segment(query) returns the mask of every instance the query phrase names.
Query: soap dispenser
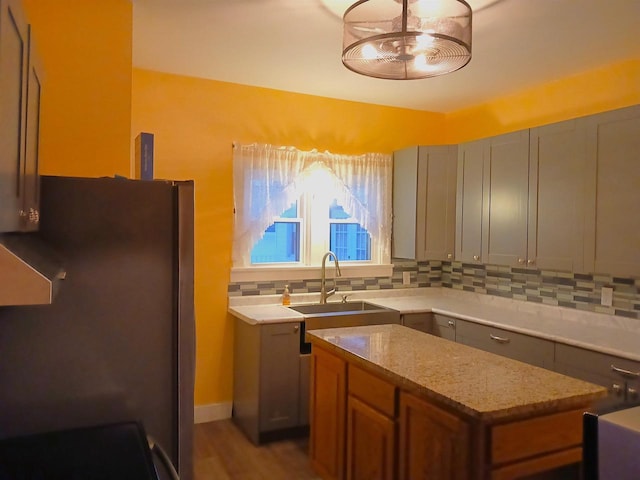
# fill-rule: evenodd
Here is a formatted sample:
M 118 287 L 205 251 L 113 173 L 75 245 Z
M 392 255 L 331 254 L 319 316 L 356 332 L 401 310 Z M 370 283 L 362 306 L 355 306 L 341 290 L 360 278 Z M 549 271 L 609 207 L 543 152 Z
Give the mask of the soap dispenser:
M 285 287 L 282 296 L 282 305 L 290 305 L 290 293 L 288 285 L 285 285 Z

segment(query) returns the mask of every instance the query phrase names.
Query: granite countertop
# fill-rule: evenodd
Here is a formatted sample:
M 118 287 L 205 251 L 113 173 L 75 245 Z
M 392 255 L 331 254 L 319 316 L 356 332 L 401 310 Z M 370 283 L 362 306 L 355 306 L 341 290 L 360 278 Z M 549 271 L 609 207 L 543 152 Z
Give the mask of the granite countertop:
M 551 306 L 444 288 L 414 288 L 350 292 L 349 301 L 363 300 L 396 310 L 403 314 L 433 312 L 563 343 L 633 360 L 640 361 L 640 322 L 636 319 Z M 293 322 L 303 321 L 303 315 L 280 304 L 280 296 L 274 295 L 248 297 L 229 297 L 229 313 L 251 324 Z M 295 294 L 291 296 L 292 304 L 318 303 L 318 294 Z
M 468 416 L 488 424 L 498 421 L 527 417 L 537 412 L 550 412 L 582 407 L 607 394 L 605 388 L 517 361 L 452 342 L 398 325 L 369 326 L 307 331 L 307 338 L 314 344 L 346 357 L 350 362 L 366 366 L 382 377 L 404 389 L 447 405 Z

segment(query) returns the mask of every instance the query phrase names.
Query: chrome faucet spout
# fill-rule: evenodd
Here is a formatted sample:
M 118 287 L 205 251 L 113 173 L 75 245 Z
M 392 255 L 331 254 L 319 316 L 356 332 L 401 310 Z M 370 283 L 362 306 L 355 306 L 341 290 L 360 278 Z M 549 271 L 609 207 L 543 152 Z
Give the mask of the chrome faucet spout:
M 328 257 L 332 256 L 334 260 L 335 266 L 335 277 L 340 277 L 341 273 L 338 259 L 334 252 L 329 251 L 324 254 L 322 259 L 321 280 L 320 304 L 324 304 L 327 302 L 327 298 L 332 295 L 335 294 L 336 290 L 335 283 L 334 284 L 334 288 L 328 291 L 327 292 L 326 285 L 326 261 Z

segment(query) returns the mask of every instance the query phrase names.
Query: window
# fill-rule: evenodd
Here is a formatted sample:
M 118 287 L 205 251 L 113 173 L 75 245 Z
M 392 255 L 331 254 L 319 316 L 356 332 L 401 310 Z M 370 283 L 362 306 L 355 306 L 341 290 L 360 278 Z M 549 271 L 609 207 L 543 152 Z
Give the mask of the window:
M 391 156 L 379 154 L 352 156 L 300 151 L 296 149 L 253 144 L 234 147 L 234 180 L 235 214 L 233 267 L 261 267 L 277 265 L 296 267 L 319 265 L 323 254 L 329 250 L 335 252 L 341 262 L 388 264 L 390 259 L 391 197 Z

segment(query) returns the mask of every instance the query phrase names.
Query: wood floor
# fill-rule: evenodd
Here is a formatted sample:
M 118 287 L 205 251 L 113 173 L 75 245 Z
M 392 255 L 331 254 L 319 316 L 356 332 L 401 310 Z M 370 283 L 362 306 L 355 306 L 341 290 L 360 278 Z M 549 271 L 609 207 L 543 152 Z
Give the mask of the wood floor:
M 206 423 L 196 424 L 194 430 L 194 480 L 229 480 L 233 479 L 262 480 L 290 479 L 295 480 L 320 479 L 309 467 L 308 448 L 308 438 L 303 438 L 270 442 L 259 446 L 254 446 L 234 424 L 230 419 Z

